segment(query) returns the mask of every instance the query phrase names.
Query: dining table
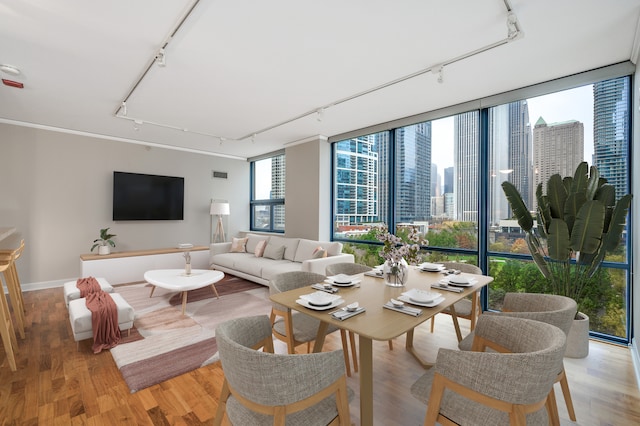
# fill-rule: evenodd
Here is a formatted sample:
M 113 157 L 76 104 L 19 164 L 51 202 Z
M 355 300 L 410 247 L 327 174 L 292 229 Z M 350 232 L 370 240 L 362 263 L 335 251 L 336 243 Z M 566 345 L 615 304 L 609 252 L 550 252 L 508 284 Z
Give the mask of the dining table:
M 358 335 L 359 349 L 360 420 L 362 425 L 373 425 L 373 362 L 372 341 L 386 341 L 407 334 L 405 347 L 423 368 L 429 368 L 434 364 L 425 360 L 418 354 L 413 345 L 413 332 L 416 327 L 449 307 L 457 335 L 461 335 L 454 304 L 489 284 L 494 279 L 489 276 L 464 273 L 459 275 L 468 277 L 471 285 L 460 287 L 456 291 L 450 284 L 443 288 L 432 288 L 447 280 L 447 271 L 424 271 L 416 266 L 410 266 L 408 278 L 404 286 L 397 287 L 386 285 L 381 275 L 377 275 L 376 270 L 354 276 L 349 286 L 332 286 L 338 289 L 335 294 L 345 301 L 329 309 L 310 308 L 308 303 L 300 304 L 300 297 L 318 291 L 310 286 L 270 295 L 272 301 L 320 320 L 320 324 L 313 351 L 319 353 L 322 349 L 327 328 L 330 324 Z M 412 303 L 405 303 L 402 308 L 395 310 L 382 307 L 393 299 L 409 300 L 403 293 L 417 290 L 440 293 L 439 303 L 433 307 L 419 306 Z M 332 313 L 356 302 L 364 311 L 347 319 L 335 319 Z M 408 311 L 415 309 L 421 309 L 420 315 L 412 315 L 401 311 L 406 307 Z

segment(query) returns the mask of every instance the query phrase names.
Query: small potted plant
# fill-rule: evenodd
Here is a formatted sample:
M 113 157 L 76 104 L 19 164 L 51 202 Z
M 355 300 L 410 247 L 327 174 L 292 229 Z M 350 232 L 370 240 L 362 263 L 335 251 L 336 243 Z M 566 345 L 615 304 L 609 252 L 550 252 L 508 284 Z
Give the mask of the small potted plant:
M 108 232 L 110 228 L 105 228 L 100 230 L 100 238 L 93 240 L 94 245 L 90 248 L 92 252 L 98 246 L 98 255 L 105 255 L 110 254 L 110 246 L 115 248 L 115 243 L 110 239 L 116 236 L 115 234 L 109 234 Z

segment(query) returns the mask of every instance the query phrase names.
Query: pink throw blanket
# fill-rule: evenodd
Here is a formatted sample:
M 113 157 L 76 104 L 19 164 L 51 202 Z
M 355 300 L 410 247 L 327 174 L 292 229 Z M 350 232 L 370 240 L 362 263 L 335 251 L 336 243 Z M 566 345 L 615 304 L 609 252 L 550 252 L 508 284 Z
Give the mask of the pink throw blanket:
M 115 346 L 120 342 L 121 336 L 118 321 L 118 312 L 116 304 L 108 293 L 102 291 L 96 279 L 92 277 L 78 279 L 77 286 L 81 292 L 81 297 L 86 298 L 86 305 L 92 314 L 93 344 L 92 349 L 94 353 L 98 353 L 105 349 L 109 349 Z

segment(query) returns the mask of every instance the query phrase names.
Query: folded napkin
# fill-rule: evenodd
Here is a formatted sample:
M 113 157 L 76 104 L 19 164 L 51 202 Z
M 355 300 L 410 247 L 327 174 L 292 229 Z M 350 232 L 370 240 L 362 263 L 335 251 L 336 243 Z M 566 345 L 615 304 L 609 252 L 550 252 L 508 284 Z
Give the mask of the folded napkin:
M 379 270 L 373 269 L 375 270 L 368 271 L 364 273 L 364 275 L 379 278 L 383 278 L 383 274 L 381 270 Z
M 398 307 L 394 306 L 390 301 L 383 305 L 383 308 L 385 308 L 410 315 L 414 316 L 418 316 L 422 314 L 424 312 L 420 309 L 411 307 L 405 305 L 401 307 Z
M 314 289 L 322 291 L 329 293 L 336 293 L 340 290 L 336 288 L 326 288 L 321 284 L 313 284 L 311 287 Z
M 442 290 L 454 292 L 459 293 L 465 290 L 461 287 L 456 287 L 450 286 L 445 282 L 439 282 L 431 285 L 432 288 L 440 289 Z
M 363 307 L 359 307 L 354 311 L 349 311 L 342 309 L 332 313 L 331 315 L 334 319 L 341 320 L 345 320 L 361 313 L 367 310 Z

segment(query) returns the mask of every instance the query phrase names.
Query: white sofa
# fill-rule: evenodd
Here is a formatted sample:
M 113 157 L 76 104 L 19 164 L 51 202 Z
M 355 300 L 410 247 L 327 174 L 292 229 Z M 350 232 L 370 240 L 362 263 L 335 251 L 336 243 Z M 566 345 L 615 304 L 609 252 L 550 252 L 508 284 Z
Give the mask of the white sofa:
M 232 242 L 210 244 L 210 267 L 263 285 L 268 285 L 270 279 L 280 273 L 291 271 L 305 271 L 317 273 L 324 275 L 326 266 L 333 263 L 354 262 L 353 254 L 342 253 L 342 244 L 338 242 L 326 242 L 297 238 L 287 238 L 279 236 L 268 236 L 250 233 L 245 236 L 247 240 L 244 252 L 231 252 Z M 260 241 L 266 241 L 265 254 L 273 254 L 275 248 L 285 247 L 282 259 L 260 256 L 256 256 L 255 251 Z M 326 251 L 327 256 L 314 258 L 314 254 L 319 249 Z

